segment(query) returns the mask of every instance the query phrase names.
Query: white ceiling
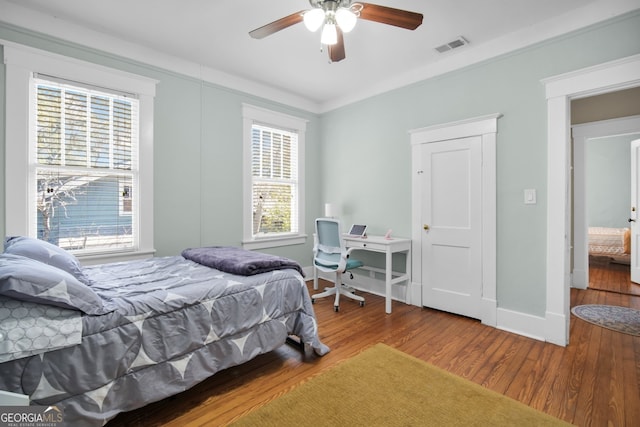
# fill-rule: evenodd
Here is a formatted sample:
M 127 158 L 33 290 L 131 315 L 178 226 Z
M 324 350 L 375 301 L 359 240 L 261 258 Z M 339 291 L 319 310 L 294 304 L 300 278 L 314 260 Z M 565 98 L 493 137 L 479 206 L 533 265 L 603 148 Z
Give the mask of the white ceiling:
M 598 22 L 640 7 L 639 0 L 373 0 L 376 4 L 423 13 L 424 22 L 415 32 L 377 23 L 360 20 L 353 32 L 345 35 L 346 59 L 337 63 L 329 63 L 326 52 L 320 52 L 319 34 L 309 32 L 301 23 L 260 40 L 249 38 L 249 31 L 292 13 L 310 8 L 306 0 L 0 0 L 0 20 L 19 26 L 217 83 L 312 111 L 321 112 L 397 87 L 420 80 Z M 434 48 L 458 37 L 464 36 L 471 44 L 444 54 L 437 53 Z

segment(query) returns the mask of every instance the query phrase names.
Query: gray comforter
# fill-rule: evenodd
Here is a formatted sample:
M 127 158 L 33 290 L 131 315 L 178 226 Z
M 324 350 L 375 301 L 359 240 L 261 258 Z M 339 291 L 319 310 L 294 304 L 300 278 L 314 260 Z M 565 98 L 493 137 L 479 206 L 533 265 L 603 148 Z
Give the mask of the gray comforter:
M 180 257 L 166 257 L 84 268 L 84 273 L 95 283 L 92 287 L 113 311 L 102 316 L 82 316 L 82 340 L 80 344 L 0 364 L 0 389 L 30 395 L 33 405 L 55 405 L 63 411 L 66 424 L 76 426 L 102 425 L 120 412 L 134 409 L 183 391 L 221 370 L 242 363 L 282 345 L 288 335 L 297 335 L 309 350 L 322 355 L 330 350 L 319 341 L 315 317 L 305 283 L 298 272 L 288 269 L 243 277 L 219 271 Z

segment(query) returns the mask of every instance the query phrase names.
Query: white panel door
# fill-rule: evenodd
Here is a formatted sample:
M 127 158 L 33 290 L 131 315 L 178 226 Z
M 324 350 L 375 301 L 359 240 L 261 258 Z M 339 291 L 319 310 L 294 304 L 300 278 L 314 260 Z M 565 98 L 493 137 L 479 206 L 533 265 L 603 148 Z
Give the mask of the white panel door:
M 481 318 L 482 268 L 481 240 L 482 165 L 481 136 L 422 144 L 423 179 L 422 212 L 423 231 L 421 240 L 423 263 L 423 305 L 433 308 L 475 318 Z
M 639 251 L 640 227 L 638 223 L 638 202 L 640 199 L 640 177 L 638 173 L 638 166 L 640 159 L 640 139 L 631 142 L 631 207 L 629 219 L 629 223 L 631 228 L 631 281 L 635 283 L 640 283 L 640 255 Z

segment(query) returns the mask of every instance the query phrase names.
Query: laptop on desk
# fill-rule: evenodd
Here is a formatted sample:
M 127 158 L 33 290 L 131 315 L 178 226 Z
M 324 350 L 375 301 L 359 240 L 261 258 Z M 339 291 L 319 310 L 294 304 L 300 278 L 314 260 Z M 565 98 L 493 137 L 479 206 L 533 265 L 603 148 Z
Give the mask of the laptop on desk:
M 350 237 L 366 237 L 366 230 L 367 226 L 365 225 L 364 225 L 352 224 L 350 231 L 346 234 Z

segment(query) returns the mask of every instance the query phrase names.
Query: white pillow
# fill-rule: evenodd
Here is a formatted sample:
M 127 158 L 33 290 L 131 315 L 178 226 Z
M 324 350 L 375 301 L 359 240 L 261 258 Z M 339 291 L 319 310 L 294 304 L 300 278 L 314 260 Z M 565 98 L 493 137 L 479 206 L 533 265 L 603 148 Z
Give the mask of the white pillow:
M 57 246 L 42 240 L 24 236 L 18 236 L 14 237 L 6 237 L 4 244 L 4 252 L 8 254 L 20 255 L 55 267 L 67 272 L 86 285 L 91 285 L 90 281 L 83 272 L 81 267 L 76 257 L 72 254 Z

